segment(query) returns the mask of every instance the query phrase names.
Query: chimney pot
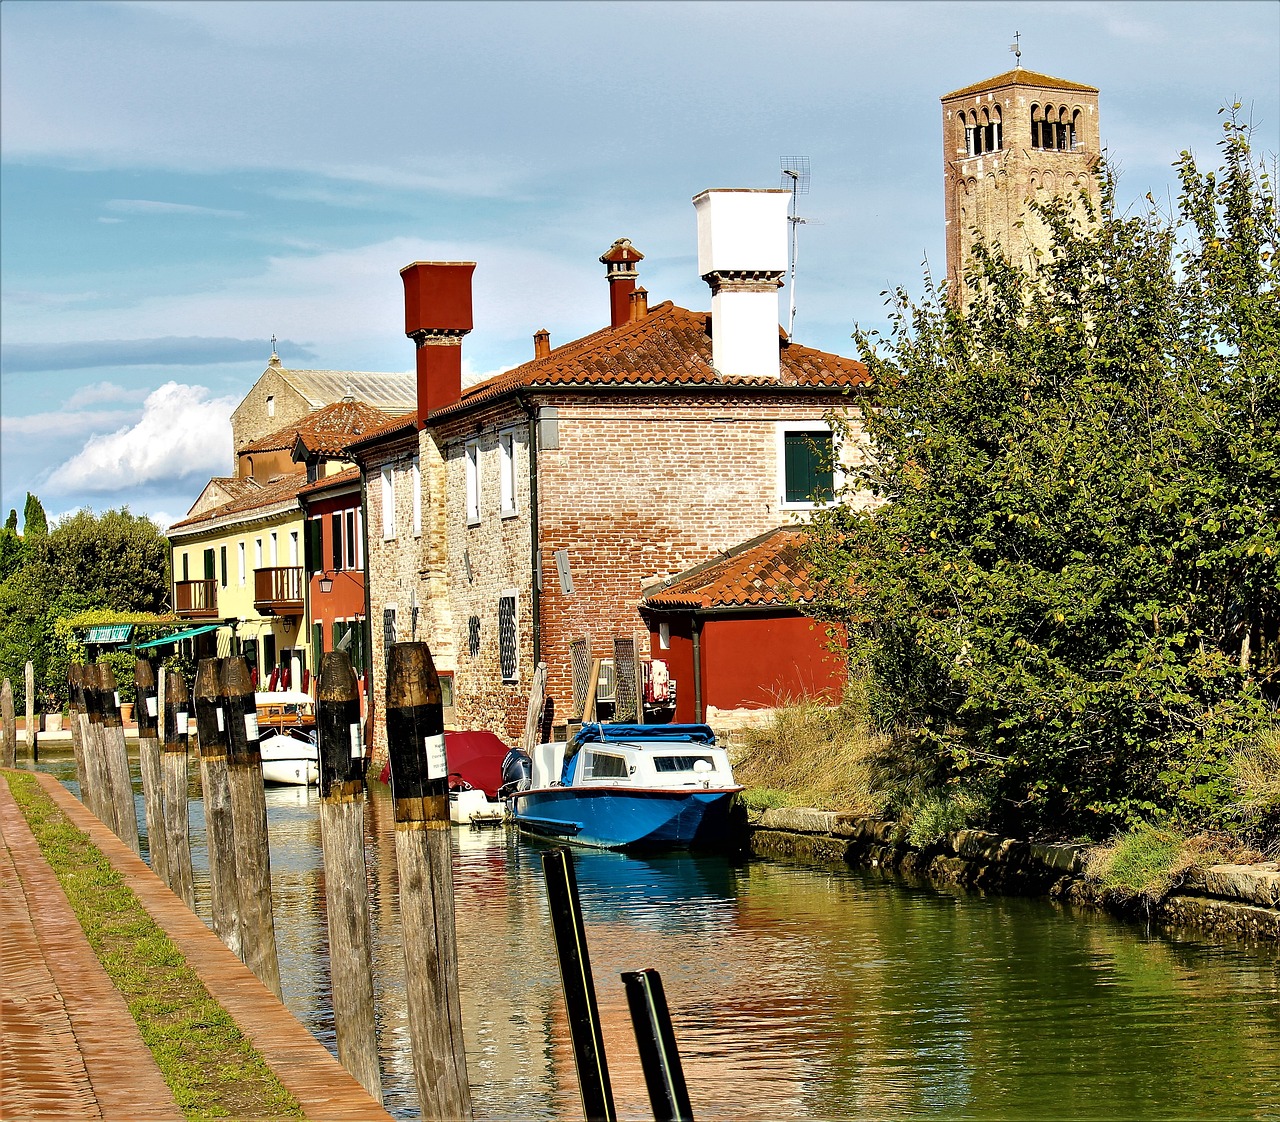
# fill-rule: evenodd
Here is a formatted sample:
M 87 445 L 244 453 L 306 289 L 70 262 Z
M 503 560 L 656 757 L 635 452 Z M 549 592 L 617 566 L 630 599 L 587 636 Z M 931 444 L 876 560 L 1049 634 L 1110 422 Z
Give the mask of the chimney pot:
M 629 320 L 633 322 L 643 318 L 648 314 L 647 299 L 647 289 L 638 286 L 630 295 Z
M 600 259 L 601 263 L 605 264 L 610 293 L 611 326 L 616 328 L 631 320 L 631 295 L 635 291 L 638 272 L 635 265 L 645 256 L 625 238 L 618 238 Z
M 535 360 L 549 356 L 551 350 L 550 339 L 550 334 L 548 330 L 544 328 L 534 333 L 533 337 L 534 347 L 534 354 Z

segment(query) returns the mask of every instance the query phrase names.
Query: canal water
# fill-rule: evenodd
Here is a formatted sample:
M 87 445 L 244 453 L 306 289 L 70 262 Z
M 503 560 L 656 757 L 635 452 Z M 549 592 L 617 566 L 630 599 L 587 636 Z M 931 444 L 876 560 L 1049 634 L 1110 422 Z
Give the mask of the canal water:
M 652 1119 L 619 974 L 652 967 L 662 972 L 695 1116 L 700 1119 L 1280 1119 L 1280 955 L 1275 948 L 1153 932 L 1092 913 L 1071 913 L 1045 902 L 919 888 L 841 867 L 683 855 L 644 858 L 581 850 L 574 859 L 614 1094 L 621 1119 Z M 548 917 L 538 844 L 498 828 L 453 830 L 461 999 L 476 1119 L 554 1120 L 582 1117 Z M 276 930 L 286 1002 L 295 1015 L 335 1052 L 327 968 L 327 928 L 315 789 L 267 789 Z M 393 814 L 386 786 L 372 785 L 366 848 L 375 944 L 376 997 L 386 1105 L 398 1117 L 416 1117 L 397 913 Z M 208 922 L 207 862 L 197 781 L 190 806 L 199 909 Z M 68 754 L 41 763 L 75 791 L 74 765 Z

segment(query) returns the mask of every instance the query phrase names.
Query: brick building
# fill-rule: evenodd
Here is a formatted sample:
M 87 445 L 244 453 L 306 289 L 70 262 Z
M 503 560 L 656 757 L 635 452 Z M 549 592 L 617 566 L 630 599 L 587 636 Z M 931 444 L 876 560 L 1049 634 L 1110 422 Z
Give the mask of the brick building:
M 998 243 L 1013 262 L 1025 268 L 1048 243 L 1048 228 L 1028 209 L 1028 202 L 1060 198 L 1074 202 L 1080 214 L 1079 195 L 1083 192 L 1098 201 L 1097 171 L 1101 155 L 1097 88 L 1030 71 L 1019 66 L 1012 70 L 942 96 L 947 270 L 948 283 L 955 292 L 970 259 L 976 234 L 989 244 Z
M 370 614 L 387 622 L 373 634 L 375 676 L 384 665 L 387 639 L 426 639 L 451 691 L 458 727 L 486 727 L 512 739 L 523 726 L 530 680 L 538 662 L 546 662 L 552 720 L 564 720 L 573 699 L 568 643 L 586 637 L 597 655 L 609 654 L 612 637 L 645 630 L 639 611 L 644 589 L 830 500 L 842 460 L 860 453 L 860 446 L 836 450 L 826 416 L 838 408 L 857 416 L 857 391 L 868 378 L 859 362 L 789 342 L 779 329 L 777 295 L 787 260 L 786 191 L 708 191 L 697 197 L 699 272 L 712 288 L 711 314 L 662 303 L 652 308 L 636 283 L 641 253 L 619 241 L 605 255 L 610 325 L 555 349 L 544 331 L 535 334 L 533 360 L 463 391 L 460 378 L 462 339 L 471 328 L 470 263 L 416 263 L 405 268 L 406 332 L 417 342 L 417 417 L 363 437 L 349 448 L 364 472 L 369 534 Z M 416 488 L 421 496 L 419 527 L 408 535 L 405 508 Z

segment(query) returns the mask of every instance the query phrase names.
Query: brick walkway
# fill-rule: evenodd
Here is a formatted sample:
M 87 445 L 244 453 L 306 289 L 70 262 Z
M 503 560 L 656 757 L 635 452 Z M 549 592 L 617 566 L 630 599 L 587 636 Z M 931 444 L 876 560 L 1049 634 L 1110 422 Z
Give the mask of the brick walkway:
M 123 1000 L 102 970 L 0 772 L 0 1118 L 45 1118 L 145 1120 L 182 1118 Z M 38 774 L 37 780 L 72 823 L 90 838 L 203 982 L 311 1119 L 359 1122 L 392 1118 L 142 861 L 50 775 Z

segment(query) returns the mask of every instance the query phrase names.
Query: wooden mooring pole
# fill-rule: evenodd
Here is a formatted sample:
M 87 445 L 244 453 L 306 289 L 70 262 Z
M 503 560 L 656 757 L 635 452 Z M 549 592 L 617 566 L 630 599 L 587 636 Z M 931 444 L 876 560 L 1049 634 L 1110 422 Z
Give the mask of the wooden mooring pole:
M 82 789 L 82 801 L 103 824 L 112 827 L 114 805 L 109 797 L 110 785 L 102 747 L 101 726 L 101 704 L 98 667 L 92 662 L 81 667 L 79 717 L 85 762 L 85 785 Z
M 471 1119 L 472 1105 L 466 1066 L 458 987 L 446 758 L 440 685 L 427 643 L 395 643 L 391 650 L 387 679 L 386 724 L 396 822 L 396 846 L 406 971 L 407 1004 L 415 1075 L 422 1117 L 435 1120 Z
M 236 874 L 234 829 L 228 773 L 226 719 L 222 703 L 220 679 L 222 659 L 209 658 L 199 661 L 194 687 L 194 700 L 199 742 L 201 774 L 204 799 L 206 841 L 210 871 L 211 910 L 213 930 L 230 950 L 244 960 Z
M 24 674 L 25 678 L 25 741 L 28 752 L 28 759 L 33 765 L 38 759 L 38 740 L 36 727 L 35 704 L 35 681 L 33 664 L 29 659 L 25 664 Z
M 228 775 L 235 844 L 235 865 L 242 933 L 243 961 L 280 1001 L 283 997 L 273 918 L 267 817 L 254 692 L 246 660 L 241 656 L 232 656 L 223 661 L 221 680 L 226 717 Z
M 320 817 L 329 937 L 331 984 L 339 1061 L 378 1102 L 383 1101 L 375 1024 L 370 922 L 364 848 L 365 814 L 364 755 L 358 684 L 346 651 L 326 652 L 320 672 L 317 699 L 320 777 Z
M 102 742 L 110 786 L 110 792 L 113 809 L 114 830 L 119 838 L 137 854 L 141 855 L 137 817 L 124 728 L 121 719 L 120 701 L 115 676 L 109 664 L 98 662 L 102 719 L 101 726 Z
M 74 663 L 68 667 L 68 712 L 72 746 L 81 801 L 87 806 L 87 777 L 81 716 L 84 708 L 83 679 L 84 667 L 80 664 Z
M 135 666 L 136 713 L 139 739 L 139 762 L 144 798 L 144 811 L 152 871 L 167 885 L 170 881 L 168 845 L 164 825 L 163 786 L 157 716 L 158 706 L 154 667 L 145 659 L 137 659 Z
M 164 679 L 162 774 L 164 797 L 165 832 L 169 859 L 169 888 L 195 912 L 194 882 L 190 849 L 188 802 L 189 770 L 188 747 L 188 703 L 185 682 L 179 674 L 167 671 Z
M 693 1115 L 673 1027 L 659 971 L 651 969 L 621 973 L 655 1122 L 693 1122 Z
M 0 766 L 10 768 L 16 766 L 16 718 L 12 685 L 10 679 L 5 678 L 0 688 Z
M 552 925 L 566 1004 L 566 1010 L 585 1118 L 590 1122 L 614 1122 L 617 1116 L 613 1099 L 601 1024 L 592 976 L 572 857 L 566 847 L 558 847 L 542 855 Z

